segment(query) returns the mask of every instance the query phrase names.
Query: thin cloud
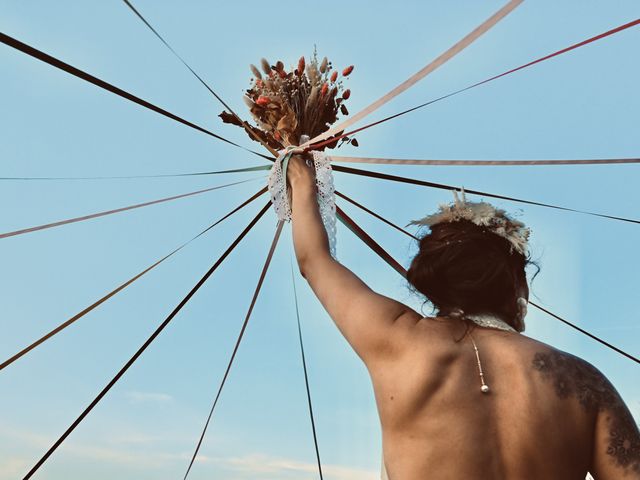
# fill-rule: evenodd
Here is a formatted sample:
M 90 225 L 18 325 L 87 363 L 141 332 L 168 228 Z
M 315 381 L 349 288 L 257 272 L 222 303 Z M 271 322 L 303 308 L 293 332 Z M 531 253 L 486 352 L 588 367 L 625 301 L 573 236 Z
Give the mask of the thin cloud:
M 270 475 L 275 479 L 300 479 L 302 474 L 309 474 L 309 478 L 316 478 L 318 468 L 316 463 L 276 457 L 263 454 L 251 454 L 239 457 L 208 459 L 209 462 L 216 463 L 230 470 L 240 473 L 245 473 L 247 479 L 254 478 L 258 474 L 264 479 L 266 475 Z M 325 478 L 333 480 L 373 480 L 379 478 L 379 471 L 349 467 L 331 464 L 323 464 L 322 468 Z
M 160 404 L 164 404 L 172 402 L 175 399 L 170 395 L 165 393 L 151 392 L 130 391 L 125 393 L 125 397 L 133 404 L 151 403 Z
M 280 457 L 259 453 L 252 453 L 247 455 L 226 457 L 199 455 L 197 459 L 198 468 L 204 470 L 225 470 L 233 480 L 254 480 L 257 476 L 264 480 L 315 480 L 317 476 L 317 464 L 313 461 L 308 462 L 290 458 Z M 114 443 L 89 445 L 70 441 L 65 444 L 65 460 L 73 464 L 77 458 L 120 465 L 136 470 L 143 469 L 147 471 L 164 469 L 186 465 L 191 456 L 191 452 L 168 452 L 161 448 L 152 452 L 131 450 L 131 445 L 124 442 L 118 447 Z M 325 463 L 322 465 L 324 476 L 327 480 L 379 480 L 379 471 Z M 23 430 L 3 429 L 2 435 L 31 448 L 41 449 L 50 444 L 51 440 L 47 436 Z M 16 456 L 0 463 L 0 479 L 10 479 L 21 473 L 30 465 L 32 459 L 28 460 Z M 131 477 L 136 476 L 132 470 Z M 138 438 L 143 443 L 144 438 Z
M 24 457 L 13 457 L 0 461 L 0 479 L 13 479 L 17 478 L 25 473 L 31 465 L 31 459 Z

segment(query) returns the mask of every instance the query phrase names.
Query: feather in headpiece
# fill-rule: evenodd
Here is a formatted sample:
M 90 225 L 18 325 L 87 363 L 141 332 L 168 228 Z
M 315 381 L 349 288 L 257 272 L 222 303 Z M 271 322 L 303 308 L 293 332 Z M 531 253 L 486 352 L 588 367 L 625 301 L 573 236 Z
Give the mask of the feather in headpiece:
M 528 252 L 528 241 L 530 234 L 530 229 L 523 223 L 509 216 L 505 210 L 497 208 L 487 202 L 468 202 L 463 188 L 460 196 L 454 191 L 454 202 L 449 204 L 441 204 L 438 211 L 419 220 L 412 221 L 407 225 L 420 225 L 432 227 L 436 224 L 466 220 L 485 228 L 509 241 L 513 249 L 526 256 Z

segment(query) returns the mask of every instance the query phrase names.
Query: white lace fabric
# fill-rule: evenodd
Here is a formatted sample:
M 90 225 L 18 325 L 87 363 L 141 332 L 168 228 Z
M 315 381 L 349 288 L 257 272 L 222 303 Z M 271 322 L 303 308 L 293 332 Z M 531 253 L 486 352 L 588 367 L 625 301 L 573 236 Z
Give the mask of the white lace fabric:
M 268 177 L 268 187 L 271 197 L 271 201 L 279 220 L 291 221 L 291 209 L 286 189 L 286 179 L 283 172 L 282 163 L 287 152 L 282 151 L 272 167 Z
M 312 151 L 313 160 L 316 176 L 317 198 L 320 215 L 328 237 L 330 252 L 333 258 L 336 258 L 336 220 L 335 189 L 330 158 L 325 152 Z M 281 152 L 270 171 L 268 179 L 268 187 L 274 209 L 279 220 L 291 221 L 291 207 L 286 185 L 286 173 L 283 168 L 283 164 L 286 160 L 287 155 L 294 153 L 297 147 L 289 147 Z M 305 135 L 300 142 L 305 143 Z
M 336 218 L 335 189 L 331 165 L 331 160 L 329 156 L 323 152 L 313 151 L 313 158 L 316 175 L 317 195 L 317 199 L 319 207 L 319 211 L 328 237 L 331 255 L 336 259 Z
M 493 315 L 484 315 L 480 314 L 476 315 L 471 315 L 467 314 L 463 317 L 472 321 L 478 325 L 482 327 L 486 327 L 491 328 L 507 331 L 516 332 L 516 330 L 504 321 L 501 319 Z

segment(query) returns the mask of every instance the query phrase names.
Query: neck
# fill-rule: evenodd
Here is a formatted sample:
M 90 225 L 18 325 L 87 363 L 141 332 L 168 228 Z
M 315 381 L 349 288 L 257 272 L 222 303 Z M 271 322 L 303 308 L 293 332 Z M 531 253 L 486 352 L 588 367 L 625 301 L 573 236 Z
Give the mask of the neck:
M 459 309 L 453 309 L 450 313 L 441 315 L 441 316 L 471 321 L 477 325 L 483 327 L 492 328 L 507 331 L 517 332 L 516 328 L 515 328 L 501 318 L 494 314 L 487 313 L 485 314 L 466 314 L 463 310 L 458 308 Z

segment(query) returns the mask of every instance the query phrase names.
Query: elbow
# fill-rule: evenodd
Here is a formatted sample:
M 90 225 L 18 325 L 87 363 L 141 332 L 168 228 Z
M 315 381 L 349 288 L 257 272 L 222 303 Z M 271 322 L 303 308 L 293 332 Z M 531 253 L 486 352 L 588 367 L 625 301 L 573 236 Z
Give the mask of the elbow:
M 316 253 L 311 255 L 297 256 L 297 261 L 300 273 L 307 281 L 314 271 L 322 270 L 327 263 L 328 262 L 333 262 L 334 260 L 327 250 L 326 254 L 323 252 Z
M 303 278 L 307 279 L 308 268 L 308 261 L 299 257 L 298 256 L 297 260 L 300 273 Z

